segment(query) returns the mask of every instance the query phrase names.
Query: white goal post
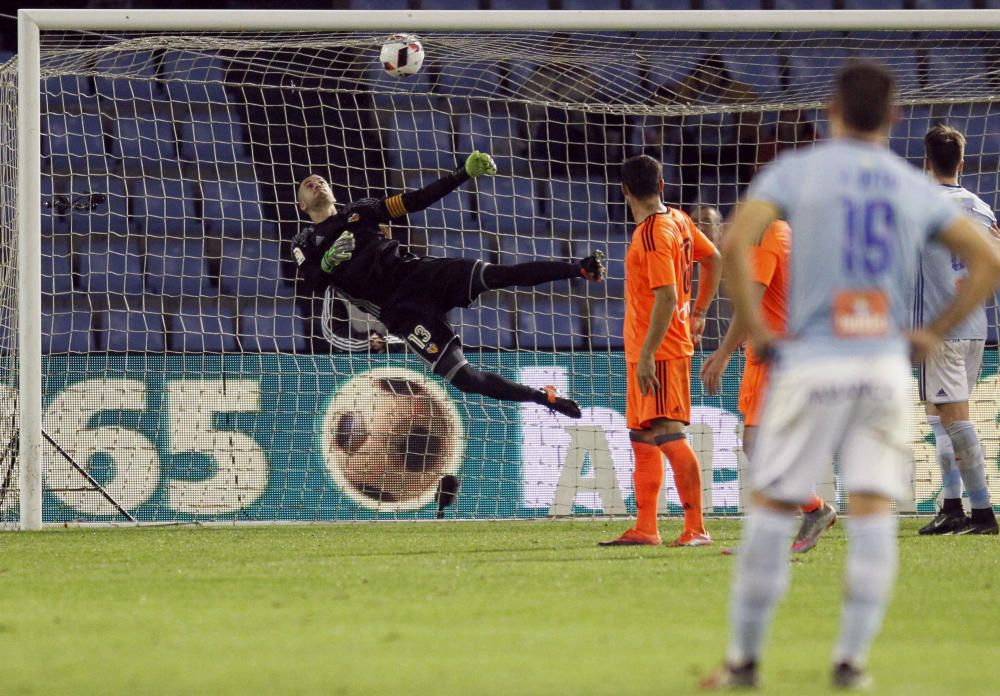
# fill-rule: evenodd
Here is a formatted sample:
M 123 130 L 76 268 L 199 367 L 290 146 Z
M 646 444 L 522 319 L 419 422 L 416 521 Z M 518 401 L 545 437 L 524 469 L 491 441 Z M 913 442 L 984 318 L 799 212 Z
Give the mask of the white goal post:
M 657 11 L 478 11 L 267 11 L 193 10 L 63 10 L 21 9 L 18 14 L 16 199 L 17 287 L 17 402 L 20 528 L 33 531 L 43 527 L 43 488 L 42 249 L 42 36 L 47 32 L 77 32 L 95 35 L 110 33 L 138 36 L 145 32 L 210 32 L 217 35 L 232 32 L 362 32 L 388 34 L 403 32 L 461 32 L 465 34 L 515 32 L 723 32 L 760 33 L 896 31 L 905 32 L 1000 32 L 1000 10 L 928 11 L 689 11 L 679 12 Z M 820 107 L 824 96 L 817 91 L 811 107 Z M 947 95 L 937 93 L 932 100 L 947 105 Z M 1000 90 L 987 95 L 990 100 L 1000 95 Z

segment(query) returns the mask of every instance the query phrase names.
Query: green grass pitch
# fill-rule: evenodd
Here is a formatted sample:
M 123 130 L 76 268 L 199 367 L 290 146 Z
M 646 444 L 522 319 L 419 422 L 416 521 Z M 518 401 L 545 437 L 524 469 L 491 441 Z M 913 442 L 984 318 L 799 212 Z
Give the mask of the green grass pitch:
M 710 521 L 717 545 L 701 549 L 597 548 L 594 543 L 622 531 L 623 522 L 526 522 L 340 525 L 51 531 L 0 535 L 0 693 L 7 694 L 615 694 L 692 694 L 698 676 L 718 663 L 724 649 L 726 602 L 733 559 L 718 552 L 737 540 L 737 521 Z M 895 599 L 871 659 L 877 694 L 1000 694 L 1000 547 L 995 537 L 917 538 L 918 520 L 902 520 L 901 571 Z M 838 618 L 845 540 L 838 524 L 815 550 L 794 562 L 792 589 L 778 612 L 763 666 L 764 694 L 827 694 L 829 656 Z M 665 539 L 679 532 L 679 521 L 662 522 Z

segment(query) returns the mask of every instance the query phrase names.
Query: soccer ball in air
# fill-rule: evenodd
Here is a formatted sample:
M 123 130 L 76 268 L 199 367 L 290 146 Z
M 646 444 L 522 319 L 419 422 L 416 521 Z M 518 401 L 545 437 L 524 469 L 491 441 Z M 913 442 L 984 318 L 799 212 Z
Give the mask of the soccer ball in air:
M 443 475 L 456 473 L 464 452 L 464 435 L 461 420 L 453 403 L 442 387 L 416 372 L 403 368 L 377 368 L 354 377 L 338 389 L 326 413 L 322 437 L 327 468 L 344 492 L 357 503 L 369 509 L 384 512 L 419 509 L 433 501 L 438 484 Z
M 415 35 L 397 34 L 388 38 L 382 46 L 380 54 L 380 61 L 388 74 L 395 77 L 403 77 L 415 74 L 420 70 L 424 57 L 424 53 L 421 43 Z

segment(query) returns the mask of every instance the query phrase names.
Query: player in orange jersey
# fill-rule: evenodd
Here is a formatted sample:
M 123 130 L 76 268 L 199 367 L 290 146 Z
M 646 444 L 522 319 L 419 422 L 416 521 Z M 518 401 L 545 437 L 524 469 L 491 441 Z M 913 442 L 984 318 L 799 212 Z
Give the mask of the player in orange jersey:
M 791 230 L 785 221 L 775 220 L 765 231 L 758 245 L 751 248 L 750 260 L 753 285 L 767 328 L 779 336 L 785 334 L 787 321 L 788 262 Z M 755 440 L 766 392 L 768 375 L 767 362 L 757 355 L 747 345 L 745 366 L 739 394 L 739 409 L 744 418 L 743 449 L 748 458 L 752 458 Z M 813 495 L 813 499 L 801 508 L 803 517 L 798 534 L 792 546 L 793 552 L 804 553 L 814 548 L 821 534 L 836 522 L 837 514 L 834 508 L 817 495 Z M 720 393 L 722 377 L 732 354 L 744 339 L 734 328 L 737 322 L 733 321 L 730 325 L 717 350 L 707 357 L 701 369 L 701 378 L 708 393 L 714 395 Z
M 694 347 L 704 328 L 706 311 L 717 290 L 721 274 L 721 258 L 715 246 L 683 212 L 666 207 L 660 198 L 664 187 L 661 164 L 647 155 L 627 159 L 622 168 L 622 189 L 636 225 L 626 258 L 625 356 L 628 370 L 626 418 L 636 465 L 633 476 L 637 515 L 636 525 L 621 536 L 602 545 L 653 545 L 661 543 L 657 521 L 657 504 L 664 473 L 663 454 L 669 459 L 684 512 L 685 529 L 671 546 L 700 546 L 712 543 L 703 525 L 700 465 L 683 432 L 690 419 L 690 368 Z M 690 306 L 694 264 L 700 265 L 699 289 L 693 310 Z

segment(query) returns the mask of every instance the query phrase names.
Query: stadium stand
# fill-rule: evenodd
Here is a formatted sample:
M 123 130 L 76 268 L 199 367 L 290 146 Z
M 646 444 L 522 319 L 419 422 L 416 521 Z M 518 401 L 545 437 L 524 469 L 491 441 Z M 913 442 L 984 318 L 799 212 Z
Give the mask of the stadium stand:
M 78 257 L 80 282 L 78 287 L 81 291 L 95 295 L 141 295 L 144 289 L 143 272 L 143 256 L 137 239 L 133 237 L 128 239 L 114 235 L 91 235 L 83 240 L 76 240 L 74 244 Z
M 280 352 L 284 353 L 305 352 L 307 343 L 305 338 L 304 321 L 293 299 L 277 299 L 248 302 L 240 304 L 239 330 L 241 350 L 252 352 Z
M 165 301 L 165 310 L 167 334 L 167 351 L 194 353 L 204 352 L 208 353 L 234 351 L 239 347 L 234 303 L 228 299 L 200 297 L 196 298 L 182 297 L 177 300 Z
M 93 316 L 87 307 L 69 298 L 62 298 L 49 302 L 43 302 L 41 315 L 42 353 L 64 354 L 69 353 L 86 353 L 95 349 L 93 337 Z
M 200 238 L 181 239 L 175 238 L 151 238 L 146 241 L 146 263 L 145 270 L 147 291 L 155 295 L 170 297 L 179 297 L 183 295 L 192 297 L 213 296 L 217 294 L 218 288 L 210 282 L 206 261 L 206 246 L 204 240 Z
M 152 310 L 146 308 L 147 300 L 141 296 L 136 297 L 112 299 L 110 306 L 102 308 L 95 313 L 96 343 L 97 349 L 116 353 L 133 352 L 163 352 L 165 348 L 164 318 L 159 308 Z

